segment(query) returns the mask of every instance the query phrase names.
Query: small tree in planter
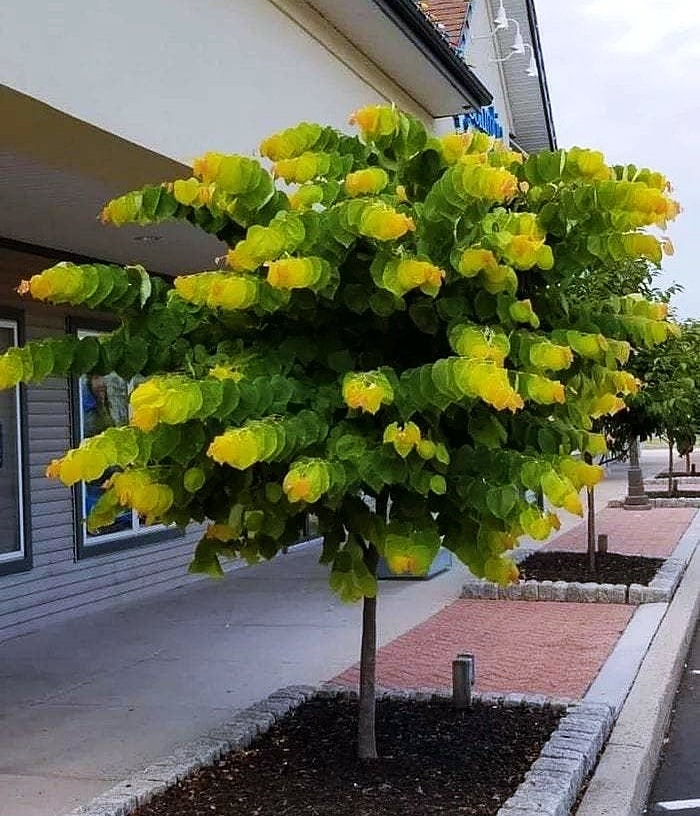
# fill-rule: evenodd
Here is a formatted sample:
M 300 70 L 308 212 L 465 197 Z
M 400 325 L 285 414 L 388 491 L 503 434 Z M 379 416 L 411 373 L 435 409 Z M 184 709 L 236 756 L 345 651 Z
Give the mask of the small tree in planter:
M 598 481 L 602 471 L 571 456 L 571 451 L 602 453 L 605 439 L 591 430 L 593 419 L 619 410 L 637 380 L 621 369 L 633 343 L 652 346 L 675 332 L 662 307 L 631 295 L 570 304 L 565 293 L 570 279 L 620 258 L 661 258 L 662 244 L 642 230 L 677 214 L 663 177 L 650 171 L 606 166 L 600 154 L 575 148 L 524 158 L 479 133 L 432 138 L 418 121 L 390 107 L 368 107 L 353 115 L 360 139 L 306 122 L 263 141 L 260 153 L 274 164 L 270 173 L 255 159 L 209 153 L 194 163 L 193 177 L 127 194 L 107 204 L 102 219 L 114 225 L 184 219 L 229 243 L 224 268 L 176 278 L 173 286 L 136 267 L 60 264 L 22 284 L 21 290 L 49 303 L 85 306 L 118 314 L 122 325 L 108 336 L 37 341 L 0 357 L 0 385 L 8 387 L 54 375 L 110 372 L 147 377 L 131 393 L 131 423 L 90 438 L 49 466 L 48 474 L 70 485 L 111 473 L 87 522 L 94 531 L 130 506 L 150 523 L 207 524 L 190 569 L 220 575 L 219 557 L 270 558 L 295 539 L 308 511 L 317 515 L 332 587 L 347 601 L 364 599 L 359 737 L 360 757 L 374 758 L 374 682 L 377 564 L 380 554 L 396 572 L 426 570 L 442 542 L 478 575 L 505 584 L 518 576 L 507 554 L 522 533 L 544 540 L 559 522 L 524 497 L 543 493 L 554 506 L 582 514 L 579 490 Z M 365 497 L 374 498 L 378 512 L 370 512 Z
M 580 275 L 572 277 L 566 284 L 566 298 L 579 305 L 609 298 L 610 294 L 641 296 L 647 300 L 668 304 L 673 295 L 683 290 L 680 285 L 674 284 L 663 290 L 654 285 L 655 279 L 660 274 L 660 265 L 647 258 L 625 258 L 614 264 L 605 266 L 593 265 L 583 270 Z M 626 413 L 624 410 L 613 415 L 606 415 L 594 421 L 593 427 L 596 432 L 605 432 L 609 441 L 608 454 L 627 456 L 631 441 L 629 435 L 632 430 L 622 417 Z M 595 572 L 597 567 L 597 542 L 595 516 L 595 485 L 586 488 L 587 550 L 590 570 Z M 586 452 L 583 459 L 589 464 L 593 464 L 593 456 Z M 636 429 L 635 441 L 639 436 L 639 429 Z M 604 461 L 605 454 L 600 457 Z
M 677 446 L 681 455 L 692 451 L 700 421 L 700 398 L 696 389 L 700 381 L 700 327 L 693 320 L 683 324 L 681 334 L 652 349 L 643 350 L 634 356 L 632 367 L 644 386 L 637 393 L 628 397 L 628 409 L 619 413 L 610 422 L 621 438 L 647 438 L 654 433 L 667 440 L 669 454 L 668 463 L 668 495 L 673 493 L 673 447 Z

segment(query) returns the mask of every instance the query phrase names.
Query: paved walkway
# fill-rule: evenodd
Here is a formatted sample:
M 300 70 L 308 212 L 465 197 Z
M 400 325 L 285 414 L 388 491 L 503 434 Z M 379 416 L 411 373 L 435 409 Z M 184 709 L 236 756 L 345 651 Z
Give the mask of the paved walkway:
M 449 689 L 451 685 L 451 661 L 458 652 L 473 652 L 477 664 L 476 691 L 538 693 L 559 697 L 576 698 L 585 693 L 632 617 L 634 607 L 623 605 L 477 600 L 458 600 L 379 651 L 377 663 L 378 681 L 382 686 L 412 690 L 425 687 Z M 624 495 L 626 467 L 614 464 L 610 469 L 612 477 L 603 482 L 596 494 L 598 505 L 603 507 L 596 515 L 597 533 L 608 533 L 610 552 L 668 558 L 697 513 L 697 508 L 654 508 L 646 512 L 604 507 L 607 500 Z M 586 522 L 562 512 L 563 532 L 546 544 L 544 550 L 586 551 Z M 644 452 L 644 475 L 659 471 L 665 450 Z M 359 665 L 355 664 L 334 678 L 334 682 L 356 688 L 359 681 Z
M 318 565 L 316 547 L 305 547 L 264 565 L 237 570 L 216 583 L 206 580 L 153 597 L 76 618 L 0 644 L 0 816 L 59 816 L 103 791 L 116 781 L 221 723 L 232 712 L 289 683 L 316 683 L 336 675 L 355 662 L 359 649 L 361 608 L 341 604 L 328 590 L 327 569 Z M 379 609 L 380 645 L 390 645 L 380 659 L 380 674 L 395 652 L 406 665 L 419 665 L 420 655 L 441 643 L 442 658 L 435 652 L 429 661 L 437 675 L 429 683 L 438 685 L 448 657 L 465 648 L 476 652 L 479 687 L 574 695 L 581 693 L 623 629 L 630 610 L 625 607 L 575 607 L 541 603 L 456 601 L 466 573 L 457 565 L 451 571 L 426 582 L 383 582 Z M 611 478 L 597 491 L 600 504 L 624 493 L 625 466 L 611 466 Z M 585 629 L 584 643 L 571 650 L 570 625 Z M 545 636 L 523 648 L 536 624 L 533 614 L 542 622 Z M 552 665 L 558 660 L 567 671 L 538 673 L 537 665 Z M 424 675 L 415 680 L 404 678 L 406 684 L 425 685 Z M 564 520 L 566 530 L 580 521 L 572 516 Z M 411 629 L 414 634 L 390 644 Z
M 318 565 L 319 547 L 307 547 L 258 566 L 234 571 L 220 581 L 205 580 L 163 594 L 71 620 L 0 644 L 0 816 L 59 816 L 99 794 L 119 780 L 225 721 L 233 711 L 249 705 L 283 685 L 320 682 L 355 661 L 359 652 L 361 606 L 342 604 L 328 587 L 328 568 Z M 467 574 L 459 565 L 427 582 L 387 582 L 381 588 L 379 638 L 385 644 L 456 599 Z
M 377 661 L 378 682 L 385 687 L 407 689 L 451 687 L 451 663 L 458 652 L 469 652 L 476 656 L 476 691 L 536 693 L 573 699 L 582 696 L 596 675 L 632 616 L 634 608 L 626 605 L 482 600 L 458 600 L 425 622 L 381 649 Z M 359 665 L 354 666 L 333 680 L 356 688 L 359 680 Z
M 596 514 L 596 532 L 609 534 L 609 551 L 622 554 L 664 558 L 670 555 L 697 512 L 697 508 L 655 508 L 651 510 L 639 511 L 614 508 L 605 508 Z M 586 522 L 583 522 L 548 542 L 543 549 L 548 550 L 583 551 L 587 550 Z

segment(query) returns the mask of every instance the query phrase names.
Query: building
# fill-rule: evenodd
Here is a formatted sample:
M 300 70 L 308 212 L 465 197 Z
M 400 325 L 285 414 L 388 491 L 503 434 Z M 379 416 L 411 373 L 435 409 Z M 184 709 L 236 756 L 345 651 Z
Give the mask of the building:
M 146 183 L 189 174 L 185 162 L 208 149 L 249 154 L 266 134 L 306 119 L 344 127 L 349 112 L 367 103 L 393 101 L 440 133 L 458 126 L 503 127 L 503 137 L 526 151 L 555 145 L 533 3 L 528 0 L 506 0 L 507 11 L 489 1 L 416 3 L 411 0 L 234 0 L 123 2 L 96 0 L 88 6 L 48 0 L 27 0 L 0 10 L 0 168 L 0 350 L 25 340 L 63 332 L 98 332 L 109 327 L 109 314 L 101 322 L 77 310 L 40 307 L 15 295 L 17 282 L 61 259 L 96 259 L 124 263 L 140 261 L 156 272 L 170 275 L 206 268 L 223 249 L 216 240 L 175 223 L 147 233 L 134 226 L 115 230 L 100 226 L 95 219 L 105 200 Z M 90 486 L 72 492 L 44 477 L 46 464 L 102 422 L 117 423 L 126 419 L 126 384 L 115 376 L 94 381 L 55 380 L 0 396 L 0 640 L 34 629 L 43 622 L 188 581 L 184 571 L 197 536 L 141 527 L 138 518 L 125 514 L 105 535 L 89 536 L 81 521 L 95 493 Z M 523 46 L 512 49 L 514 29 L 519 29 Z M 537 76 L 527 74 L 528 56 L 535 62 Z

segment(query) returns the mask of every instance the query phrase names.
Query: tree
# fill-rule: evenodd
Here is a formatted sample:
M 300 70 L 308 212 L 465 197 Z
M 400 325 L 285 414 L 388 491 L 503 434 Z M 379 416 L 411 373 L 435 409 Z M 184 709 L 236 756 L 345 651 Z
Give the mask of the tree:
M 683 290 L 680 285 L 674 284 L 663 290 L 653 285 L 660 271 L 660 265 L 646 258 L 624 258 L 611 265 L 601 267 L 600 263 L 580 271 L 579 275 L 570 277 L 565 286 L 565 295 L 569 301 L 578 304 L 604 300 L 612 294 L 641 296 L 645 299 L 668 305 L 672 296 Z M 624 428 L 622 434 L 620 419 L 624 411 L 613 415 L 606 415 L 594 421 L 593 426 L 597 432 L 608 432 L 608 440 L 613 439 L 611 454 L 626 455 L 629 448 L 635 456 L 637 452 L 637 437 L 629 438 L 629 428 Z M 586 488 L 587 498 L 586 506 L 587 520 L 587 551 L 590 569 L 595 573 L 597 566 L 597 542 L 595 516 L 595 485 Z M 594 458 L 588 453 L 583 456 L 587 463 L 592 464 Z M 631 468 L 629 479 L 636 478 L 637 470 Z M 641 483 L 641 470 L 638 477 Z
M 684 455 L 692 451 L 700 422 L 700 398 L 696 389 L 700 383 L 700 325 L 693 321 L 686 321 L 682 326 L 682 333 L 653 348 L 642 350 L 635 354 L 631 366 L 642 383 L 642 388 L 636 394 L 628 396 L 626 409 L 610 419 L 611 429 L 621 439 L 638 438 L 645 439 L 653 435 L 658 435 L 666 439 L 669 451 L 668 468 L 668 492 L 670 496 L 673 489 L 673 447 L 678 446 L 679 454 Z
M 53 375 L 111 372 L 147 377 L 131 393 L 131 425 L 94 436 L 50 465 L 47 473 L 69 485 L 110 475 L 87 521 L 90 529 L 105 527 L 125 507 L 134 508 L 148 523 L 207 524 L 190 569 L 220 575 L 219 557 L 270 558 L 295 539 L 309 510 L 317 516 L 324 540 L 321 561 L 330 565 L 330 584 L 346 601 L 364 599 L 359 736 L 360 757 L 374 758 L 374 692 L 376 565 L 382 555 L 396 572 L 426 571 L 442 542 L 478 575 L 505 584 L 518 576 L 507 554 L 522 533 L 544 540 L 559 523 L 555 513 L 541 511 L 532 495 L 546 495 L 552 504 L 582 514 L 578 490 L 599 480 L 602 471 L 569 454 L 604 452 L 604 438 L 591 431 L 593 418 L 617 411 L 637 382 L 621 369 L 633 343 L 652 346 L 675 331 L 658 307 L 632 295 L 569 305 L 565 283 L 582 271 L 619 258 L 661 257 L 662 246 L 643 226 L 663 223 L 678 212 L 661 175 L 631 167 L 609 168 L 598 153 L 577 148 L 540 154 L 526 159 L 480 133 L 431 137 L 417 120 L 390 107 L 367 107 L 353 114 L 360 138 L 305 122 L 262 142 L 261 154 L 274 163 L 272 174 L 255 159 L 209 153 L 194 163 L 192 178 L 134 191 L 107 204 L 102 220 L 115 225 L 184 219 L 229 243 L 225 268 L 179 277 L 172 286 L 137 267 L 61 263 L 24 283 L 21 290 L 40 300 L 112 311 L 122 321 L 118 329 L 105 336 L 36 341 L 0 357 L 0 385 L 7 387 Z

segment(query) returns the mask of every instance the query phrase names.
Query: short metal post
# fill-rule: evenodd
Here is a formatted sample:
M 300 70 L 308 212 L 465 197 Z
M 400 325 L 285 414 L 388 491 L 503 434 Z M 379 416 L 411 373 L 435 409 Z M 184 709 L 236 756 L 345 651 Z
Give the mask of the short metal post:
M 599 534 L 597 538 L 597 549 L 598 553 L 602 554 L 606 554 L 608 551 L 608 534 Z
M 468 653 L 458 654 L 452 665 L 453 687 L 453 703 L 456 708 L 461 709 L 465 709 L 471 707 L 472 697 L 472 690 L 475 680 L 475 659 L 473 654 Z

